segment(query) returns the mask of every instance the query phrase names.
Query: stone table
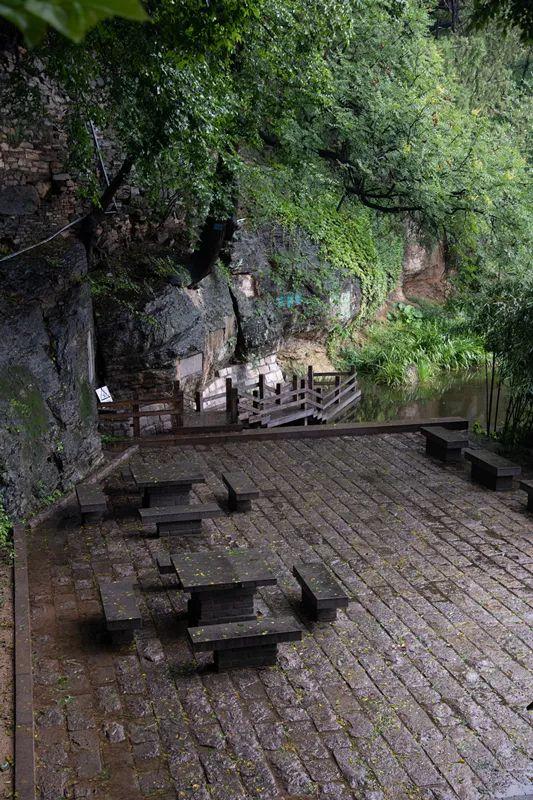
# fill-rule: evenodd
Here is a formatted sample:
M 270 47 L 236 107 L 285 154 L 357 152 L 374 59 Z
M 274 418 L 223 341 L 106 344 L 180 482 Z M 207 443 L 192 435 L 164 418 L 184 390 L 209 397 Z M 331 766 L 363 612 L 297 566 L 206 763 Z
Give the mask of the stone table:
M 143 493 L 143 507 L 153 507 L 188 504 L 190 500 L 190 492 L 194 484 L 206 482 L 204 474 L 195 469 L 185 469 L 180 466 L 168 464 L 153 466 L 144 463 L 132 466 L 131 471 L 135 483 Z
M 191 598 L 188 603 L 189 623 L 192 626 L 251 620 L 255 619 L 254 606 L 254 595 L 258 586 L 265 585 L 275 585 L 277 581 L 266 564 L 260 551 L 245 548 L 218 552 L 207 551 L 171 555 L 171 562 L 183 590 L 191 593 Z

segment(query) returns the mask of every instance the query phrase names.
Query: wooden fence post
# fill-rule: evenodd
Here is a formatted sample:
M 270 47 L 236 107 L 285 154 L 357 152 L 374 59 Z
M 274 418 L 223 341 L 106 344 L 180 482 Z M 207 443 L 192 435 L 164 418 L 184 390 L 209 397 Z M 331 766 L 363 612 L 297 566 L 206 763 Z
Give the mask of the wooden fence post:
M 307 381 L 305 377 L 300 380 L 300 387 L 301 391 L 300 395 L 303 402 L 301 403 L 300 408 L 305 411 L 307 408 L 307 404 L 306 400 L 307 394 Z M 307 416 L 303 420 L 303 425 L 307 425 Z
M 281 404 L 281 400 L 279 396 L 281 393 L 281 383 L 278 383 L 277 382 L 275 391 L 278 396 L 275 402 L 276 402 L 276 405 L 280 405 Z
M 263 373 L 260 373 L 258 377 L 258 384 L 259 396 L 260 400 L 264 400 L 265 390 L 265 377 Z
M 296 375 L 293 375 L 292 380 L 292 388 L 293 392 L 292 401 L 295 402 L 298 400 L 298 380 Z
M 313 391 L 314 383 L 314 373 L 313 366 L 309 364 L 307 371 L 307 384 L 309 389 Z
M 238 388 L 234 387 L 231 391 L 230 402 L 230 423 L 234 424 L 238 423 L 238 417 L 239 413 L 238 409 L 239 401 L 239 397 Z
M 225 382 L 226 400 L 226 412 L 231 414 L 231 407 L 232 399 L 231 401 L 232 393 L 232 377 L 227 377 Z
M 184 404 L 184 393 L 180 386 L 179 381 L 173 381 L 173 403 L 174 413 L 173 417 L 175 430 L 183 426 Z
M 200 391 L 196 391 L 195 394 L 195 406 L 196 412 L 201 412 L 202 410 L 202 394 Z
M 132 411 L 133 415 L 132 419 L 133 427 L 133 434 L 134 438 L 140 438 L 141 433 L 140 432 L 140 417 L 138 416 L 140 408 L 139 402 L 135 402 L 132 406 Z M 140 399 L 136 395 L 135 400 L 137 401 Z
M 335 378 L 335 396 L 337 397 L 339 393 L 339 388 L 341 380 L 340 375 L 336 375 Z M 336 405 L 338 405 L 340 401 L 338 399 Z

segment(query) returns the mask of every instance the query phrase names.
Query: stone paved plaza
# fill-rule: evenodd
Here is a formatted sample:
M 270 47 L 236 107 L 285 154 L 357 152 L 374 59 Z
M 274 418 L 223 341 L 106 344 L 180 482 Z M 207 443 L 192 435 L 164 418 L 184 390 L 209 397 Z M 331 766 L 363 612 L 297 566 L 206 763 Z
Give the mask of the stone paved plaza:
M 224 498 L 221 471 L 242 468 L 265 492 L 249 513 L 227 515 L 204 522 L 204 534 L 171 542 L 173 551 L 248 547 L 263 548 L 279 585 L 260 589 L 257 609 L 262 615 L 295 616 L 305 627 L 303 642 L 281 645 L 278 667 L 212 672 L 209 654 L 194 659 L 185 637 L 186 596 L 156 571 L 155 556 L 168 550 L 169 540 L 143 536 L 136 512 L 140 498 L 126 493 L 118 476 L 109 482 L 112 516 L 100 525 L 81 527 L 73 516 L 34 530 L 30 540 L 30 579 L 35 677 L 36 744 L 39 798 L 70 798 L 223 800 L 289 798 L 396 800 L 533 797 L 531 752 L 533 748 L 531 700 L 532 536 L 533 518 L 526 513 L 523 493 L 497 494 L 471 484 L 466 466 L 443 466 L 425 457 L 423 438 L 417 434 L 233 443 L 143 451 L 145 460 L 197 464 L 209 478 L 195 490 L 195 502 Z M 133 645 L 111 646 L 101 640 L 102 613 L 95 579 L 134 576 L 140 586 L 143 626 Z M 353 598 L 335 623 L 308 623 L 300 610 L 298 586 L 290 571 L 297 560 L 323 560 Z

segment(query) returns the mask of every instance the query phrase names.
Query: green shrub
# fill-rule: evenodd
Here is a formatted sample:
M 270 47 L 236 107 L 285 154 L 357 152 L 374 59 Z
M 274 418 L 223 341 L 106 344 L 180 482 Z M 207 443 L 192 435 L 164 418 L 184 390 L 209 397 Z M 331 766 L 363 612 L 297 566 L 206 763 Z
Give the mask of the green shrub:
M 422 383 L 430 382 L 441 370 L 467 369 L 478 365 L 485 356 L 480 338 L 468 331 L 466 320 L 459 314 L 453 314 L 450 309 L 426 304 L 420 307 L 399 303 L 389 315 L 387 322 L 375 323 L 367 329 L 367 341 L 360 347 L 353 346 L 345 347 L 341 354 L 343 366 L 353 366 L 359 374 L 367 375 L 377 382 L 395 386 L 418 381 Z

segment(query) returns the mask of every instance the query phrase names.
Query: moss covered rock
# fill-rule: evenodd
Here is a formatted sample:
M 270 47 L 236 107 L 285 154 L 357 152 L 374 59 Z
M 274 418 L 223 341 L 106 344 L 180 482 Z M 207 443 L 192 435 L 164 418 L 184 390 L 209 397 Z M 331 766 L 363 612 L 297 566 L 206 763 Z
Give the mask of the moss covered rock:
M 96 431 L 96 405 L 94 391 L 92 306 L 86 276 L 85 251 L 77 245 L 62 256 L 11 260 L 0 265 L 2 292 L 0 299 L 0 424 L 0 500 L 12 516 L 22 516 L 54 499 L 82 477 L 101 457 L 100 441 Z

